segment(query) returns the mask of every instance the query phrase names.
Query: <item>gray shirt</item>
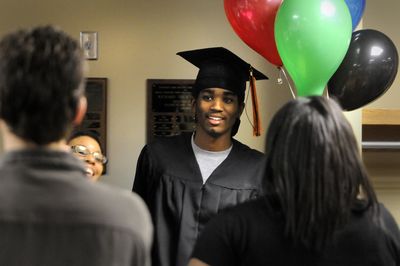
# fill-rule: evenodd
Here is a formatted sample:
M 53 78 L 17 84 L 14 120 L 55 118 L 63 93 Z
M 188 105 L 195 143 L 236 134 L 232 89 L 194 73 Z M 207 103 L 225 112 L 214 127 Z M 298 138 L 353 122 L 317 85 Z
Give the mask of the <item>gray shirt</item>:
M 94 183 L 85 178 L 83 164 L 67 152 L 59 152 L 42 149 L 34 149 L 7 153 L 0 163 L 0 265 L 14 266 L 72 266 L 101 266 L 150 265 L 150 251 L 152 239 L 152 224 L 147 208 L 141 199 L 136 195 L 128 191 L 119 190 L 100 183 Z
M 194 141 L 194 135 L 192 135 L 191 142 L 192 147 L 203 178 L 203 183 L 205 183 L 212 173 L 228 156 L 232 149 L 232 144 L 228 149 L 221 151 L 217 151 L 217 152 L 205 150 L 196 145 Z

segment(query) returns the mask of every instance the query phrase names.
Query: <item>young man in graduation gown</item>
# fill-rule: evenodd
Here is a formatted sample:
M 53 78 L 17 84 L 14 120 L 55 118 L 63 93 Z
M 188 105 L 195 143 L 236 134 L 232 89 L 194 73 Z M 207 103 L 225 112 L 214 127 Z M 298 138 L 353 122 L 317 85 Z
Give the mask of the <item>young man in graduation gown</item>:
M 253 68 L 247 63 L 225 48 L 216 47 L 182 52 L 177 54 L 196 66 L 199 70 L 192 92 L 192 106 L 195 116 L 196 128 L 193 133 L 157 139 L 144 147 L 138 160 L 133 190 L 143 197 L 151 212 L 155 228 L 155 237 L 153 249 L 153 265 L 172 266 L 181 266 L 187 264 L 197 237 L 210 218 L 225 208 L 261 196 L 261 164 L 263 154 L 246 146 L 233 138 L 238 129 L 242 112 L 244 108 L 244 98 L 247 80 L 253 76 L 258 79 L 268 79 L 263 74 Z

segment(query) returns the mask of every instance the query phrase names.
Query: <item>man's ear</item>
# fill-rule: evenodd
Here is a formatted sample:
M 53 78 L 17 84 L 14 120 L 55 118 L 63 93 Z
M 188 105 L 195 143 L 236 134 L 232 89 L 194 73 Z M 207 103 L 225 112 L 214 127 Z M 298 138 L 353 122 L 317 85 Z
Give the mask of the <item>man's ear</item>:
M 192 113 L 195 113 L 196 107 L 196 99 L 193 97 L 192 96 L 191 103 L 191 107 Z
M 75 116 L 73 120 L 73 125 L 75 126 L 79 125 L 82 121 L 86 113 L 87 109 L 87 99 L 85 96 L 81 96 L 79 100 L 76 109 Z

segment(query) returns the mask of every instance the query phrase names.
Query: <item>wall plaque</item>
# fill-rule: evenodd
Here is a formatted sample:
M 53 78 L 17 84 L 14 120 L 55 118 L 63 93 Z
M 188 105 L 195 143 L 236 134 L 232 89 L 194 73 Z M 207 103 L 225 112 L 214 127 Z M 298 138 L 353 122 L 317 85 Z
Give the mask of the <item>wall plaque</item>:
M 191 90 L 195 80 L 169 79 L 147 79 L 147 144 L 156 136 L 169 136 L 176 135 L 182 132 L 192 132 L 195 124 L 191 106 Z

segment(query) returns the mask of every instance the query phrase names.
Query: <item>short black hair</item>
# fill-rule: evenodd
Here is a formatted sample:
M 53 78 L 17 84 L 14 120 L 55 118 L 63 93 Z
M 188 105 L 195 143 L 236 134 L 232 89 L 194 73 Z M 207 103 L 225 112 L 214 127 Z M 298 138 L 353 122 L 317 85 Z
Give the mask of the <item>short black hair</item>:
M 4 120 L 13 133 L 24 140 L 41 145 L 45 145 L 65 138 L 71 129 L 79 99 L 84 93 L 83 55 L 79 43 L 64 32 L 52 26 L 41 26 L 30 29 L 22 29 L 4 36 L 0 42 L 0 118 Z

